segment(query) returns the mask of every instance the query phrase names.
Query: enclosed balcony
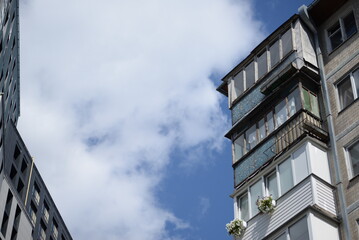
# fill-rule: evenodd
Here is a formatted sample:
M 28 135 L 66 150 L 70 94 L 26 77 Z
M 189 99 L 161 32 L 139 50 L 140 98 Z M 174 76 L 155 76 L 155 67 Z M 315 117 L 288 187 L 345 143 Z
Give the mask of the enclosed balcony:
M 234 185 L 238 188 L 253 177 L 259 170 L 264 168 L 273 161 L 275 157 L 277 158 L 282 154 L 304 138 L 308 136 L 323 142 L 327 142 L 327 133 L 323 128 L 321 120 L 315 115 L 309 111 L 304 109 L 301 109 L 295 113 L 286 121 L 262 140 L 262 141 L 253 146 L 253 143 L 248 141 L 252 146 L 248 146 L 245 140 L 243 145 L 236 140 L 234 142 Z M 236 156 L 240 156 L 239 160 L 235 160 Z M 237 139 L 241 140 L 241 136 Z
M 336 219 L 336 211 L 334 193 L 334 187 L 314 174 L 311 174 L 305 178 L 291 189 L 277 199 L 277 205 L 273 213 L 271 214 L 258 213 L 247 222 L 247 228 L 241 238 L 243 240 L 263 239 L 269 235 L 276 231 L 289 221 L 305 211 L 311 209 L 320 213 L 330 219 Z M 316 239 L 314 236 L 307 239 Z M 335 237 L 330 239 L 336 239 Z

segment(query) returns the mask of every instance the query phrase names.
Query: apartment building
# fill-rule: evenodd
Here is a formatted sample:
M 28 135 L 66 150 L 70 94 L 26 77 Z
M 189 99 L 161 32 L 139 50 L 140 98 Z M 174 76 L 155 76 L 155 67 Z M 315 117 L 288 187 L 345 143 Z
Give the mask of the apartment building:
M 234 202 L 234 217 L 244 221 L 248 224 L 239 239 L 312 239 L 359 239 L 359 103 L 358 99 L 359 89 L 359 2 L 355 0 L 316 0 L 308 7 L 304 6 L 263 41 L 240 63 L 225 76 L 217 90 L 227 96 L 232 119 L 232 127 L 226 135 L 232 142 L 232 163 L 234 171 L 234 191 L 232 195 Z M 274 210 L 268 213 L 259 210 L 257 201 L 269 195 L 275 202 Z
M 20 107 L 19 54 L 19 0 L 0 0 L 0 87 L 1 91 L 0 98 L 0 240 L 28 240 L 32 239 L 41 240 L 71 240 L 72 238 L 37 168 L 16 127 L 17 122 L 20 114 Z

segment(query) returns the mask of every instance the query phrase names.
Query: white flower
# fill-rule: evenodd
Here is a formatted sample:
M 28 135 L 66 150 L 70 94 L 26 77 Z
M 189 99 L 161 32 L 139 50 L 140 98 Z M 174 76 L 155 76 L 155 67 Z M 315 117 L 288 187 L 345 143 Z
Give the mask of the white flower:
M 276 206 L 276 201 L 272 198 L 271 194 L 270 196 L 266 196 L 258 199 L 256 203 L 258 207 L 259 210 L 263 213 L 272 213 L 274 210 Z
M 226 228 L 228 233 L 233 236 L 238 237 L 242 235 L 244 230 L 246 229 L 247 225 L 248 224 L 244 221 L 236 218 L 237 219 L 232 220 L 230 223 L 226 224 Z

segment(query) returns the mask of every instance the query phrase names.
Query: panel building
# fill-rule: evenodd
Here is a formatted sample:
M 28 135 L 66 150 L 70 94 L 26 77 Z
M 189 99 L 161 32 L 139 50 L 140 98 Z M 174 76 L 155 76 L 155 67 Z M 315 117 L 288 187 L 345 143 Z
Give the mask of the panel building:
M 19 58 L 19 0 L 0 0 L 0 87 L 1 91 L 0 98 L 0 204 L 0 240 L 26 240 L 30 239 L 53 240 L 71 240 L 72 238 L 41 176 L 16 127 L 20 112 L 20 105 Z
M 306 240 L 359 239 L 359 60 L 359 0 L 316 0 L 309 6 L 303 6 L 289 19 L 252 50 L 250 54 L 225 76 L 217 90 L 227 96 L 232 120 L 232 127 L 226 135 L 232 142 L 234 178 L 234 191 L 232 195 L 234 202 L 234 217 L 244 221 L 248 224 L 239 239 L 297 239 Z M 259 200 L 270 195 L 275 201 L 274 211 L 266 214 L 258 208 Z

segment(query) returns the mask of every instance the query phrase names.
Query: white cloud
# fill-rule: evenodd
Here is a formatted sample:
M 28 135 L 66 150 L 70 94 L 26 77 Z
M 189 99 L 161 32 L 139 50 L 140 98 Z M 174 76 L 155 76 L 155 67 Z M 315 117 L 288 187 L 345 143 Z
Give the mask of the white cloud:
M 165 174 L 172 150 L 209 152 L 220 149 L 228 122 L 220 108 L 220 97 L 209 77 L 214 71 L 225 72 L 261 38 L 259 23 L 253 20 L 250 5 L 247 1 L 217 0 L 187 0 L 177 1 L 155 0 L 116 1 L 72 0 L 57 1 L 39 0 L 21 1 L 21 117 L 19 121 L 19 128 L 72 234 L 75 239 L 140 239 L 155 240 L 180 238 L 166 233 L 166 223 L 170 222 L 180 229 L 189 227 L 188 223 L 176 217 L 167 209 L 163 209 L 153 193 Z M 184 161 L 186 166 L 199 162 L 193 157 Z

